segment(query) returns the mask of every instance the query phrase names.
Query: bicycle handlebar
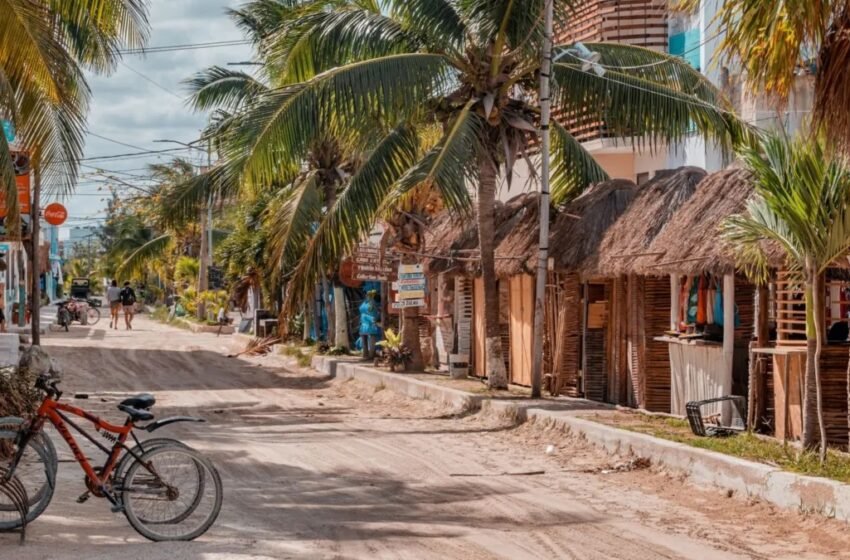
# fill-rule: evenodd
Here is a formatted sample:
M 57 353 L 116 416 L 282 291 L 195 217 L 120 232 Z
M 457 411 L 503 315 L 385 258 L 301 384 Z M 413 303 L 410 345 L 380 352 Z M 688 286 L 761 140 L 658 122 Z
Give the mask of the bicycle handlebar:
M 35 383 L 35 387 L 46 392 L 50 396 L 58 400 L 62 395 L 62 391 L 58 389 L 57 385 L 60 383 L 61 379 L 57 377 L 47 374 L 43 374 L 38 376 Z

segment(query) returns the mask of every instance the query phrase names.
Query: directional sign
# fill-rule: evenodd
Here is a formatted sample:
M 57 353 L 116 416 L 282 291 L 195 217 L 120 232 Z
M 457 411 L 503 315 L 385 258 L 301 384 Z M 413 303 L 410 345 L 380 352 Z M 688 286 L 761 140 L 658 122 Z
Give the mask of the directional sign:
M 420 299 L 425 297 L 425 290 L 399 290 L 398 295 L 399 299 Z
M 398 271 L 401 278 L 405 274 L 424 274 L 424 268 L 422 264 L 400 264 Z
M 416 307 L 422 307 L 426 304 L 424 299 L 411 299 L 409 300 L 404 300 L 392 303 L 392 309 L 400 309 Z

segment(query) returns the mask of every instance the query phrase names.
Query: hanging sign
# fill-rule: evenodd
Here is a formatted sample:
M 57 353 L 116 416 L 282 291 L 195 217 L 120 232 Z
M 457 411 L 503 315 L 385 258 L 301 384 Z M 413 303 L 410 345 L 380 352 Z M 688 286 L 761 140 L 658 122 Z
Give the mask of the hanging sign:
M 398 292 L 396 297 L 396 301 L 393 305 L 393 309 L 401 309 L 413 307 L 421 307 L 425 306 L 425 295 L 426 281 L 424 271 L 424 266 L 421 264 L 400 264 L 398 267 L 398 280 L 393 283 Z
M 30 213 L 30 174 L 24 175 L 17 175 L 15 179 L 18 192 L 18 201 L 20 214 L 27 215 Z M 0 218 L 5 217 L 7 214 L 5 196 L 0 196 Z
M 51 203 L 44 208 L 44 217 L 48 224 L 55 226 L 60 226 L 65 222 L 68 216 L 66 208 L 61 203 Z
M 400 309 L 418 307 L 422 307 L 426 304 L 424 299 L 406 299 L 408 300 L 403 300 L 392 303 L 392 309 Z
M 2 129 L 7 142 L 7 143 L 11 143 L 15 141 L 16 136 L 16 132 L 14 126 L 12 122 L 6 119 L 0 119 L 0 126 L 2 126 Z

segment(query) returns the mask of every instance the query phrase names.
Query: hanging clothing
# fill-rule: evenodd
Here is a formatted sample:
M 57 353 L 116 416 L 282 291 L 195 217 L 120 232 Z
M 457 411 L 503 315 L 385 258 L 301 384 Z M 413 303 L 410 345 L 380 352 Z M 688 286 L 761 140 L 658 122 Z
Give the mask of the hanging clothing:
M 706 314 L 707 294 L 707 281 L 704 275 L 701 275 L 698 280 L 697 301 L 696 324 L 703 327 L 706 323 L 707 312 Z

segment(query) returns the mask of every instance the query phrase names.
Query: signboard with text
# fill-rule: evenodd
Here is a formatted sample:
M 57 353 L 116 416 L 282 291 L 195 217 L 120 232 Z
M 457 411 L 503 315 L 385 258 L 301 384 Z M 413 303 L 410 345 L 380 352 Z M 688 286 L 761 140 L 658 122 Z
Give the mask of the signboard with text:
M 423 264 L 400 264 L 398 268 L 398 280 L 393 282 L 393 286 L 397 291 L 396 301 L 392 304 L 393 309 L 401 309 L 419 307 L 424 307 L 426 303 L 425 299 L 426 281 Z
M 18 192 L 18 200 L 20 215 L 29 214 L 31 210 L 30 203 L 30 175 L 28 174 L 16 176 L 16 184 Z M 5 196 L 0 196 L 0 218 L 7 216 Z

